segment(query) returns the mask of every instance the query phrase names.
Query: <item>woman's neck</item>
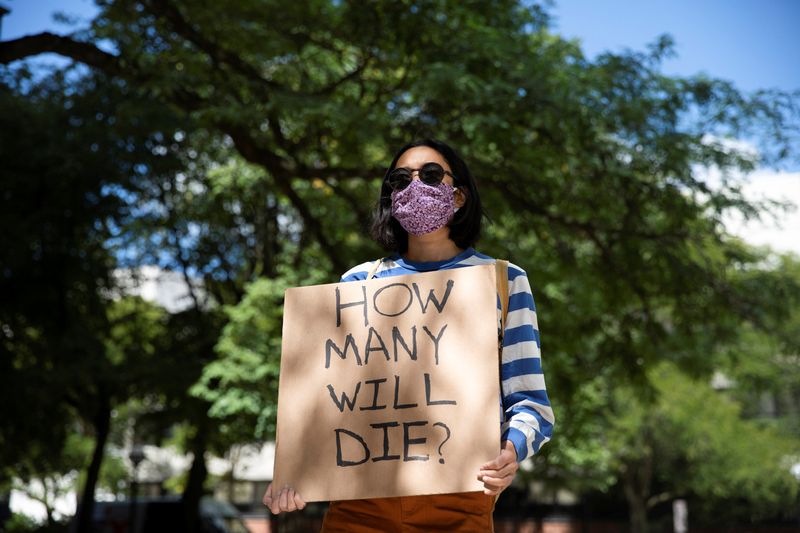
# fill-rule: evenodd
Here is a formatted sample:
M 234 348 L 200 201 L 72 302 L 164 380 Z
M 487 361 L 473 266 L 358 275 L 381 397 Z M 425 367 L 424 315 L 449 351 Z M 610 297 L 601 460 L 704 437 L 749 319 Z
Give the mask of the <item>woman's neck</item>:
M 431 233 L 418 236 L 408 235 L 408 250 L 403 255 L 404 258 L 411 261 L 421 262 L 442 261 L 453 257 L 464 251 L 463 249 L 458 247 L 449 237 L 449 228 L 446 227 Z

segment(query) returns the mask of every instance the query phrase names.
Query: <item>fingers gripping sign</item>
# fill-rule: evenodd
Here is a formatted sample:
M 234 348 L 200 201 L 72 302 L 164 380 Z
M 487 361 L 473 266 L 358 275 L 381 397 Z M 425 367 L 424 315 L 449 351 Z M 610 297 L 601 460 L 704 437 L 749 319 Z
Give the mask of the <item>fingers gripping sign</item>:
M 276 487 L 274 490 L 271 482 L 266 490 L 262 500 L 265 506 L 267 506 L 273 514 L 279 514 L 282 512 L 289 512 L 303 509 L 306 504 L 300 495 L 291 487 L 286 485 L 279 490 Z
M 484 482 L 484 493 L 488 495 L 497 495 L 511 484 L 519 468 L 516 451 L 512 442 L 508 441 L 504 441 L 503 448 L 498 456 L 494 459 L 482 465 L 477 477 L 478 481 Z

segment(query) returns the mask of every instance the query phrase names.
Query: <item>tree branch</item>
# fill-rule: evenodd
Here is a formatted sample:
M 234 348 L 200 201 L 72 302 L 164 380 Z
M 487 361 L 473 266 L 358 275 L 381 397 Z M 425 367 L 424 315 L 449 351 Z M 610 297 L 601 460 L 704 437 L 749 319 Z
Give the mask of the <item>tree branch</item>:
M 111 75 L 119 74 L 122 70 L 119 57 L 101 50 L 93 44 L 74 40 L 70 37 L 62 36 L 47 32 L 26 36 L 16 39 L 0 42 L 0 64 L 6 64 L 29 57 L 45 53 L 55 53 L 81 62 L 89 66 L 97 68 Z
M 311 92 L 307 95 L 314 96 L 324 96 L 329 95 L 334 92 L 336 88 L 348 81 L 355 79 L 365 70 L 371 59 L 371 55 L 366 55 L 352 71 L 344 75 L 338 79 L 331 82 L 325 86 Z
M 220 45 L 204 37 L 202 33 L 193 26 L 182 14 L 179 9 L 166 0 L 149 0 L 144 3 L 152 14 L 167 20 L 177 34 L 193 44 L 201 51 L 208 55 L 216 65 L 228 65 L 241 74 L 272 90 L 281 89 L 280 85 L 262 76 L 255 67 Z
M 339 185 L 326 181 L 327 185 L 333 190 L 335 194 L 345 200 L 355 214 L 360 226 L 365 230 L 368 231 L 371 220 L 371 216 L 368 210 L 365 210 L 363 204 L 351 194 Z
M 330 258 L 335 268 L 343 272 L 346 266 L 337 250 L 324 234 L 321 222 L 315 218 L 306 205 L 290 184 L 290 176 L 296 169 L 290 168 L 285 160 L 273 153 L 258 146 L 245 127 L 228 122 L 218 121 L 217 126 L 231 137 L 237 149 L 244 158 L 269 170 L 275 178 L 276 183 L 300 214 L 311 233 L 315 236 L 325 254 Z M 99 69 L 109 75 L 122 75 L 124 70 L 120 63 L 120 58 L 101 50 L 93 45 L 46 32 L 9 41 L 0 42 L 0 63 L 5 64 L 33 55 L 48 52 L 58 53 Z M 203 99 L 189 89 L 183 88 L 171 92 L 169 98 L 187 112 L 202 108 Z M 234 65 L 266 82 L 263 78 L 248 65 L 224 51 L 216 50 L 193 29 L 188 25 L 182 29 L 200 40 L 200 44 L 211 47 L 212 51 L 223 61 Z M 163 0 L 151 0 L 168 11 L 169 7 Z M 331 173 L 325 173 L 325 177 L 331 177 Z
M 339 86 L 347 81 L 355 78 L 364 71 L 374 56 L 368 51 L 372 48 L 372 42 L 365 48 L 368 50 L 361 58 L 355 68 L 350 72 L 335 80 L 330 82 L 326 85 L 308 93 L 303 94 L 315 96 L 330 94 Z M 328 42 L 309 33 L 300 32 L 283 33 L 294 42 L 299 49 L 302 49 L 305 45 L 309 43 L 338 55 L 341 57 L 347 52 L 331 42 Z
M 244 158 L 252 163 L 260 165 L 269 170 L 281 192 L 287 196 L 294 208 L 298 211 L 306 226 L 315 237 L 323 251 L 330 259 L 335 269 L 343 272 L 347 268 L 337 248 L 329 241 L 323 230 L 322 224 L 311 212 L 306 204 L 292 187 L 290 181 L 290 176 L 294 174 L 295 169 L 287 168 L 285 161 L 278 156 L 258 146 L 256 142 L 243 126 L 228 122 L 218 124 L 221 130 L 230 136 L 239 152 Z

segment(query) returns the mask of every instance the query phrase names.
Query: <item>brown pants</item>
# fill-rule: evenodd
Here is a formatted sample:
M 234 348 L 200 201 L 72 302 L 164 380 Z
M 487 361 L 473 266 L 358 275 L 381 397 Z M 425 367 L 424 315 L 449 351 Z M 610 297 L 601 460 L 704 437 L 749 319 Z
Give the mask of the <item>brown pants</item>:
M 482 533 L 493 532 L 493 512 L 496 498 L 479 492 L 462 493 L 337 501 L 332 502 L 324 518 L 321 533 L 423 533 L 436 531 Z

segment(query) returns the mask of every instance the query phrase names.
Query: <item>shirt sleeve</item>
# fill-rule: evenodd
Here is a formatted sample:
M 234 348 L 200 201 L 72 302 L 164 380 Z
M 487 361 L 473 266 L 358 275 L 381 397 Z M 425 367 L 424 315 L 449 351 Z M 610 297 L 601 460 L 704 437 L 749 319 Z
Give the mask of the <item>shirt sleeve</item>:
M 348 271 L 341 275 L 339 282 L 347 282 L 354 281 L 365 280 L 371 268 L 374 264 L 374 262 L 366 262 L 358 265 L 348 270 Z
M 540 341 L 536 309 L 530 285 L 525 271 L 509 263 L 509 297 L 507 321 L 504 328 L 501 373 L 501 388 L 504 418 L 501 430 L 503 440 L 510 440 L 515 446 L 518 462 L 533 455 L 551 438 L 555 419 L 546 389 L 540 349 Z

